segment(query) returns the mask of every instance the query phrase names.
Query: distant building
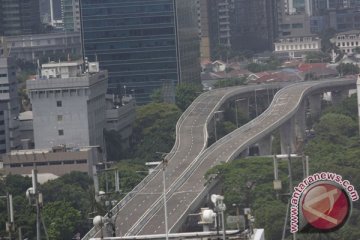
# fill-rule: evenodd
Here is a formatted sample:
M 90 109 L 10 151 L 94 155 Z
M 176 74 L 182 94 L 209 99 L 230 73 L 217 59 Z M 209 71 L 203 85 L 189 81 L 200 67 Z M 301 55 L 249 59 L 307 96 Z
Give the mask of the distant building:
M 125 89 L 133 89 L 137 104 L 144 104 L 150 102 L 150 96 L 154 90 L 162 87 L 164 81 L 172 81 L 176 83 L 189 83 L 200 84 L 200 55 L 197 10 L 197 0 L 174 0 L 150 1 L 137 0 L 127 1 L 111 0 L 107 1 L 97 0 L 82 0 L 81 7 L 84 47 L 84 55 L 91 61 L 99 60 L 101 67 L 109 72 L 109 93 L 119 95 L 125 95 Z
M 211 58 L 210 33 L 209 35 L 209 21 L 208 4 L 209 0 L 198 0 L 198 15 L 199 21 L 200 41 L 200 46 L 201 62 L 204 61 L 209 61 Z
M 66 31 L 78 32 L 81 30 L 80 9 L 80 4 L 79 0 L 61 0 L 62 19 L 65 32 Z
M 39 33 L 41 24 L 40 19 L 40 13 L 39 0 L 0 0 L 0 36 L 9 36 Z
M 207 7 L 207 12 L 203 14 L 202 21 L 203 19 L 202 28 L 202 32 L 207 33 L 209 42 L 210 56 L 211 60 L 216 60 L 219 50 L 223 48 L 231 49 L 231 23 L 233 20 L 233 7 L 234 5 L 232 0 L 208 0 L 201 2 L 203 5 L 203 13 Z M 208 40 L 205 37 L 204 41 Z M 205 22 L 207 19 L 207 23 Z
M 93 146 L 98 145 L 104 147 L 103 132 L 105 125 L 105 95 L 107 87 L 107 72 L 98 70 L 97 65 L 89 65 L 90 73 L 83 73 L 82 62 L 61 62 L 59 63 L 42 64 L 42 76 L 34 80 L 28 80 L 26 83 L 28 94 L 32 104 L 33 114 L 34 134 L 35 148 L 48 148 L 61 145 L 80 147 L 85 146 Z
M 68 148 L 65 146 L 42 149 L 24 150 L 13 151 L 3 156 L 3 166 L 6 174 L 19 174 L 23 175 L 27 174 L 31 174 L 32 169 L 36 168 L 39 174 L 48 174 L 50 173 L 59 176 L 75 171 L 85 172 L 92 176 L 93 170 L 93 166 L 102 161 L 102 153 L 97 146 L 92 147 L 72 148 Z
M 3 145 L 5 140 L 6 148 L 1 148 L 0 153 L 8 152 L 14 149 L 19 149 L 20 145 L 19 136 L 19 123 L 18 119 L 19 113 L 19 101 L 17 89 L 16 69 L 15 64 L 15 60 L 12 58 L 0 55 L 0 129 L 2 125 L 5 129 L 0 130 L 0 135 L 4 135 L 5 139 L 0 140 L 0 145 Z
M 136 104 L 135 100 L 131 95 L 123 98 L 122 102 L 117 102 L 114 95 L 107 95 L 106 98 L 107 107 L 106 108 L 106 125 L 105 129 L 108 131 L 115 131 L 120 134 L 125 147 L 129 147 L 129 140 L 132 134 L 132 126 L 135 120 L 136 114 Z
M 355 53 L 354 49 L 360 47 L 360 30 L 351 30 L 353 31 L 342 32 L 335 35 L 335 37 L 330 40 L 333 44 L 334 44 L 344 53 L 349 55 Z
M 19 136 L 21 143 L 21 148 L 24 149 L 33 149 L 34 147 L 34 140 L 33 121 L 33 116 L 32 111 L 26 111 L 19 114 Z
M 274 45 L 274 52 L 278 57 L 288 59 L 300 58 L 304 58 L 308 52 L 317 52 L 321 51 L 321 40 L 319 37 L 315 36 L 304 36 L 300 37 L 292 37 L 282 38 L 275 42 Z
M 49 58 L 54 61 L 58 61 L 60 59 L 52 59 L 58 56 L 64 56 L 70 55 L 81 56 L 81 49 L 80 32 L 56 32 L 52 33 L 31 35 L 22 35 L 18 36 L 6 37 L 4 39 L 8 47 L 10 54 L 13 58 L 22 59 L 29 61 L 35 62 L 39 59 L 45 58 L 46 60 Z
M 238 0 L 234 1 L 233 20 L 231 23 L 231 42 L 232 48 L 236 51 L 247 50 L 251 50 L 256 52 L 268 50 L 272 50 L 273 46 L 272 44 L 277 35 L 277 7 L 278 1 L 274 0 Z

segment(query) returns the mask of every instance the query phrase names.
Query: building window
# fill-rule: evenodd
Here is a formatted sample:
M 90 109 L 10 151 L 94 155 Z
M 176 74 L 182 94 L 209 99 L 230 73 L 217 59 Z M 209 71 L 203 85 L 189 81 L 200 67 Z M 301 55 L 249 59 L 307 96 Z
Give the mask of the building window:
M 62 101 L 58 101 L 56 102 L 57 106 L 58 107 L 62 107 Z
M 64 135 L 64 131 L 65 130 L 62 129 L 58 130 L 58 134 L 59 136 L 63 136 Z
M 61 122 L 63 119 L 63 115 L 57 115 L 57 121 Z

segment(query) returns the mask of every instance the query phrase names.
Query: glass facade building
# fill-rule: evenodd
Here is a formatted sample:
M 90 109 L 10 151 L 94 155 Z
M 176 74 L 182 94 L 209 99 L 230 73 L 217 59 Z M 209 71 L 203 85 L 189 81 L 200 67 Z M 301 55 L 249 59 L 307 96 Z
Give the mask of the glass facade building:
M 34 34 L 39 33 L 40 29 L 40 15 L 39 0 L 0 0 L 0 36 L 10 36 L 19 35 Z
M 196 0 L 81 0 L 81 6 L 84 55 L 91 61 L 99 60 L 101 69 L 109 70 L 109 93 L 122 94 L 135 94 L 137 104 L 143 104 L 149 102 L 149 97 L 155 89 L 160 88 L 170 81 L 175 84 L 183 82 L 200 83 L 200 56 L 197 17 Z

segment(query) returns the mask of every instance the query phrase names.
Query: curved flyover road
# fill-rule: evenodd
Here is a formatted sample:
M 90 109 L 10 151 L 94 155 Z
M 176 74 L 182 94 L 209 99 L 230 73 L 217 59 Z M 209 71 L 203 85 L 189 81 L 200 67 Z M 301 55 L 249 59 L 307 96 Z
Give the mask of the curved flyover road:
M 294 84 L 284 88 L 277 93 L 269 108 L 258 117 L 247 124 L 227 135 L 212 145 L 204 151 L 192 165 L 192 168 L 183 176 L 184 180 L 182 185 L 177 188 L 172 193 L 168 193 L 167 210 L 168 208 L 168 221 L 170 232 L 175 232 L 179 230 L 182 222 L 191 211 L 198 205 L 209 189 L 205 187 L 206 182 L 204 176 L 207 170 L 216 165 L 222 162 L 226 162 L 235 158 L 244 150 L 249 146 L 255 143 L 272 132 L 292 117 L 297 111 L 304 97 L 313 92 L 329 89 L 336 90 L 337 87 L 346 86 L 355 86 L 356 81 L 353 79 L 332 79 L 331 81 L 313 82 L 305 82 Z M 164 210 L 162 205 L 155 214 L 151 214 L 148 221 L 138 226 L 139 231 L 133 232 L 133 235 L 143 235 L 165 233 L 164 218 Z M 171 161 L 169 168 L 173 165 Z M 227 98 L 231 95 L 226 94 Z
M 192 169 L 198 158 L 207 147 L 208 133 L 207 128 L 214 113 L 229 98 L 244 93 L 251 93 L 260 87 L 257 86 L 238 87 L 219 89 L 201 94 L 189 107 L 182 115 L 177 123 L 176 130 L 176 140 L 173 148 L 170 153 L 166 156 L 169 162 L 166 170 L 167 196 L 171 195 L 177 188 L 181 186 L 186 179 L 186 175 Z M 159 166 L 153 173 L 148 176 L 114 208 L 112 210 L 113 216 L 116 216 L 116 236 L 132 235 L 134 232 L 138 232 L 139 227 L 143 225 L 162 206 L 161 202 L 162 198 L 163 188 L 161 166 Z M 86 240 L 100 235 L 100 230 L 93 228 L 81 239 Z M 266 86 L 268 90 L 279 89 L 285 84 L 274 84 Z M 106 231 L 102 231 L 103 236 L 107 236 Z

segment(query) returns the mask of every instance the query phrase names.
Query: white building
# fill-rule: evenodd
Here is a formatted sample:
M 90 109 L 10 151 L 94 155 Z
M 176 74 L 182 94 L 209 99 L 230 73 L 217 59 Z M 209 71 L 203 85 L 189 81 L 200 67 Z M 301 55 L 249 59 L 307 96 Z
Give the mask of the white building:
M 63 145 L 77 147 L 98 145 L 103 147 L 103 131 L 105 127 L 105 95 L 107 87 L 107 72 L 103 71 L 88 73 L 82 73 L 81 68 L 81 62 L 70 62 L 66 63 L 56 63 L 44 64 L 42 72 L 43 76 L 34 80 L 27 80 L 27 91 L 32 104 L 35 148 L 50 148 L 54 146 Z
M 278 41 L 274 43 L 274 53 L 282 57 L 291 59 L 298 58 L 303 58 L 307 54 L 305 53 L 316 51 L 314 52 L 321 51 L 321 40 L 319 37 L 313 36 L 302 36 L 300 37 L 288 37 L 279 39 Z
M 360 47 L 360 30 L 353 30 L 349 31 L 336 34 L 335 37 L 330 40 L 333 43 L 344 53 L 349 55 L 353 53 L 355 48 Z

